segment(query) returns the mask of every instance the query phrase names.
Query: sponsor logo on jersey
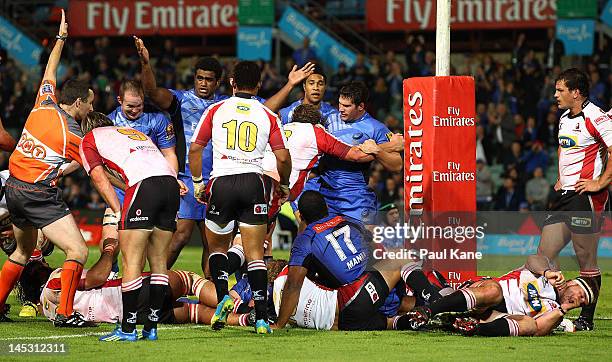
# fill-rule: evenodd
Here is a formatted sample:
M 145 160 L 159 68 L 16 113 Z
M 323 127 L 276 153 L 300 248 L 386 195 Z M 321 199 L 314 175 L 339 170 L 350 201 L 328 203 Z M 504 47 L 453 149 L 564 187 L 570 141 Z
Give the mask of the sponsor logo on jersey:
M 268 205 L 266 204 L 255 204 L 254 207 L 254 214 L 257 215 L 267 215 L 268 211 Z
M 562 137 L 560 134 L 559 139 L 559 144 L 561 148 L 567 149 L 576 147 L 578 142 L 577 141 L 577 137 L 575 136 L 567 136 L 563 135 Z
M 46 159 L 46 150 L 44 146 L 37 143 L 37 140 L 31 137 L 28 133 L 24 131 L 17 145 L 17 149 L 18 149 L 26 155 L 36 159 Z
M 532 310 L 536 312 L 540 312 L 542 309 L 542 302 L 540 299 L 540 297 L 538 289 L 534 284 L 530 283 L 526 286 L 527 300 Z
M 372 282 L 368 282 L 365 286 L 365 288 L 369 295 L 373 303 L 375 303 L 379 300 L 379 296 L 374 285 L 373 286 Z
M 240 103 L 238 103 L 236 107 L 236 109 L 237 113 L 244 114 L 249 114 L 250 112 L 250 108 L 248 104 Z
M 386 136 L 389 141 L 390 141 L 393 135 L 393 132 L 389 132 L 385 134 L 387 135 Z
M 591 227 L 592 222 L 591 219 L 592 218 L 584 217 L 572 217 L 571 220 L 571 224 L 572 226 L 583 227 Z
M 352 134 L 352 138 L 355 140 L 358 140 L 362 138 L 363 137 L 363 133 L 359 132 Z

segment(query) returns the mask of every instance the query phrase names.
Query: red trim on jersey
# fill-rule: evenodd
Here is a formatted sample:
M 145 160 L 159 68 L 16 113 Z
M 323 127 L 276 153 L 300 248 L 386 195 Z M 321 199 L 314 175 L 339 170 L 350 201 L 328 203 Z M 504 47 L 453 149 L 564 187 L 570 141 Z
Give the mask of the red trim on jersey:
M 305 169 L 300 171 L 297 179 L 290 191 L 289 200 L 293 201 L 300 195 L 304 187 L 306 180 L 306 178 L 313 167 L 320 158 L 317 154 L 309 163 Z
M 585 118 L 585 124 L 588 132 L 599 142 L 604 143 L 600 133 L 599 132 L 594 126 L 591 121 L 590 118 L 586 117 Z
M 313 126 L 314 131 L 318 149 L 319 151 L 336 157 L 342 159 L 344 159 L 352 147 L 342 142 L 327 132 L 322 128 L 317 126 Z
M 282 149 L 286 149 L 283 132 L 278 125 L 278 118 L 275 114 L 270 112 L 264 107 L 262 108 L 268 117 L 270 124 L 269 143 L 271 147 L 272 151 Z
M 315 231 L 319 233 L 326 230 L 336 226 L 345 219 L 341 216 L 337 216 L 323 223 L 314 225 L 313 228 Z
M 585 152 L 582 169 L 580 173 L 580 179 L 592 179 L 594 174 L 595 160 L 598 154 L 600 146 L 598 143 L 595 143 L 586 147 L 584 152 Z
M 224 100 L 208 108 L 203 116 L 204 117 L 199 126 L 197 130 L 196 137 L 192 142 L 205 147 L 210 140 L 212 136 L 212 120 L 217 110 L 224 104 L 225 100 Z
M 84 158 L 81 163 L 85 168 L 86 172 L 89 174 L 91 170 L 100 165 L 103 165 L 103 157 L 99 154 L 93 133 L 94 132 L 90 132 L 85 135 L 82 141 L 81 146 L 83 152 Z

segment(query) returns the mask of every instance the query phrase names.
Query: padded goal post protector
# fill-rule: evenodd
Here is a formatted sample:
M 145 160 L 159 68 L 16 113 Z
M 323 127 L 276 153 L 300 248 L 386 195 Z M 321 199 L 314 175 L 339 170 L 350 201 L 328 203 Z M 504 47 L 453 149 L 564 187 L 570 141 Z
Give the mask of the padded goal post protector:
M 413 77 L 404 81 L 404 127 L 405 151 L 404 163 L 405 221 L 417 229 L 420 224 L 422 235 L 413 243 L 406 239 L 406 248 L 414 248 L 427 258 L 427 266 L 440 270 L 453 286 L 476 276 L 478 257 L 476 239 L 477 235 L 476 220 L 476 159 L 475 83 L 473 78 L 468 76 Z

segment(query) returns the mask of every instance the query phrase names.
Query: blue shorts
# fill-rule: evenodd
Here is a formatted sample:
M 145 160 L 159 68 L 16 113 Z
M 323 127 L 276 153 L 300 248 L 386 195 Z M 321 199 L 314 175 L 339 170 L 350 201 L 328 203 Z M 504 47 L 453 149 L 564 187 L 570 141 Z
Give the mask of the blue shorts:
M 377 207 L 377 201 L 375 193 L 369 189 L 343 189 L 340 191 L 321 185 L 319 191 L 324 197 L 328 207 L 330 215 L 343 215 L 351 217 L 357 220 L 361 220 L 366 225 L 374 225 L 376 221 Z
M 180 202 L 178 214 L 178 219 L 204 220 L 206 213 L 206 205 L 200 203 L 195 199 L 194 195 L 194 191 L 193 182 L 190 174 L 180 173 L 178 178 L 185 184 L 189 190 L 187 194 L 180 197 Z
M 114 189 L 120 204 L 122 207 L 124 200 L 125 192 L 119 188 L 113 186 Z

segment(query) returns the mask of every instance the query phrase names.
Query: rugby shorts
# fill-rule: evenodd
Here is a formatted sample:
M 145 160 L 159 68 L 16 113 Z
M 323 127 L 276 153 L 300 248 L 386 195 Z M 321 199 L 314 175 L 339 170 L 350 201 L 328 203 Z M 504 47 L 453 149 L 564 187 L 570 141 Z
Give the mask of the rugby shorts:
M 155 227 L 162 230 L 170 231 L 174 231 L 176 227 L 177 214 L 179 205 L 179 186 L 177 180 L 171 176 L 155 176 L 144 179 L 126 190 L 125 197 L 122 209 L 121 221 L 119 225 L 119 230 L 134 229 L 140 229 L 151 230 Z
M 26 183 L 11 176 L 6 180 L 5 194 L 7 203 L 7 207 L 14 225 L 21 229 L 31 226 L 40 229 L 62 218 L 70 213 L 70 209 L 64 201 L 62 197 L 62 191 L 58 188 L 36 183 L 36 184 Z
M 545 226 L 560 223 L 565 223 L 572 232 L 578 234 L 589 234 L 598 233 L 601 229 L 605 217 L 608 212 L 608 191 L 606 189 L 596 193 L 588 193 L 580 194 L 573 190 L 563 190 L 555 191 L 551 199 L 551 204 L 543 224 Z
M 387 326 L 387 317 L 378 310 L 384 305 L 389 293 L 389 289 L 382 275 L 377 271 L 371 271 L 366 273 L 356 281 L 347 286 L 343 286 L 338 290 L 338 294 L 340 311 L 338 319 L 338 326 L 339 330 L 358 330 L 362 331 L 375 330 L 385 330 Z
M 256 173 L 244 173 L 217 177 L 210 180 L 207 186 L 207 204 L 206 219 L 211 221 L 221 226 L 225 226 L 232 221 L 236 221 L 252 225 L 260 225 L 268 223 L 268 205 L 269 201 L 263 176 Z

